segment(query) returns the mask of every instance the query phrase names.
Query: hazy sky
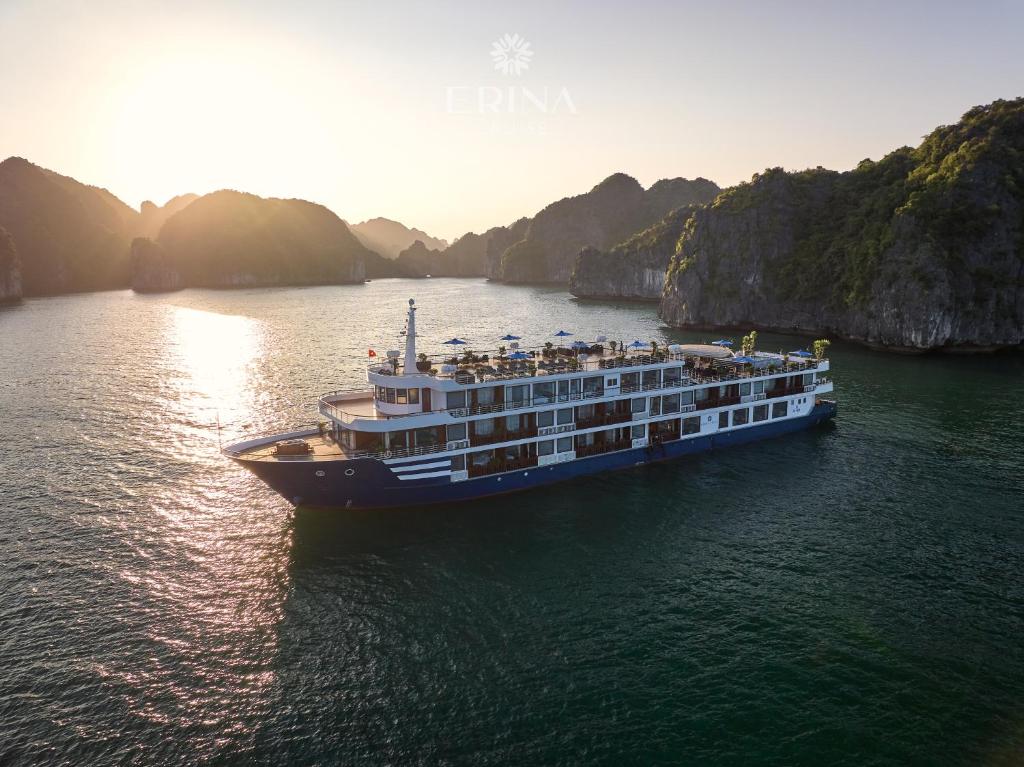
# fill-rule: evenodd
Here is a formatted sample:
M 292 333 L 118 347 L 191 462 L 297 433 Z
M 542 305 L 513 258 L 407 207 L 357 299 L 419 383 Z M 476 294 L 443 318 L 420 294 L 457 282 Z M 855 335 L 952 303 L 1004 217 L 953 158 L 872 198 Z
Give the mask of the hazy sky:
M 350 222 L 383 215 L 448 239 L 532 214 L 552 200 L 585 191 L 614 171 L 628 172 L 646 186 L 663 177 L 704 176 L 729 186 L 769 166 L 845 168 L 919 139 L 937 124 L 953 122 L 972 105 L 1024 95 L 1024 3 L 853 3 L 585 2 L 276 2 L 65 2 L 0 0 L 0 156 L 18 155 L 86 182 L 106 187 L 130 204 L 228 187 L 268 196 L 301 197 L 325 204 Z M 528 70 L 505 74 L 494 67 L 492 43 L 507 33 L 517 33 L 531 44 Z

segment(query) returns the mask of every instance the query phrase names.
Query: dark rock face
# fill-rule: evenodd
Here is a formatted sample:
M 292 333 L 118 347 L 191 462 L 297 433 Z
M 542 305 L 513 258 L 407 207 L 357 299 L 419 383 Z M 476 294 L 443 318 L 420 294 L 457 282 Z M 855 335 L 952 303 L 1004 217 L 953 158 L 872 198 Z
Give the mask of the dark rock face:
M 129 244 L 139 225 L 139 214 L 105 190 L 79 183 L 75 180 L 39 167 L 21 158 L 13 157 L 0 163 L 0 225 L 7 230 L 15 242 L 20 259 L 24 294 L 28 296 L 126 287 L 128 283 L 129 266 L 128 259 Z
M 159 251 L 141 242 L 133 251 L 140 270 L 132 281 L 142 286 L 180 285 L 223 288 L 249 286 L 332 284 L 363 282 L 366 275 L 366 259 L 376 256 L 358 242 L 341 219 L 325 207 L 301 200 L 266 199 L 236 191 L 224 190 L 197 199 L 169 218 L 162 227 L 157 242 Z
M 23 292 L 20 263 L 12 238 L 5 229 L 0 228 L 0 303 L 7 303 L 21 300 Z
M 402 251 L 410 247 L 417 241 L 423 242 L 428 249 L 443 250 L 449 245 L 446 240 L 434 238 L 421 230 L 408 227 L 399 222 L 379 217 L 349 226 L 350 230 L 365 247 L 388 259 L 396 259 Z
M 485 257 L 485 273 L 488 278 L 494 280 L 500 280 L 502 275 L 502 259 L 506 250 L 516 243 L 525 238 L 531 219 L 524 217 L 506 227 L 495 227 L 487 231 L 484 236 L 488 238 Z
M 655 225 L 606 252 L 593 248 L 584 248 L 578 255 L 570 281 L 569 291 L 578 297 L 640 300 L 661 300 L 666 272 L 687 224 L 691 221 L 698 206 L 687 206 L 673 211 Z
M 132 277 L 131 288 L 138 292 L 161 292 L 179 290 L 185 286 L 181 275 L 171 262 L 163 248 L 148 238 L 140 237 L 133 240 L 131 247 Z
M 853 171 L 838 173 L 819 169 L 790 174 L 776 168 L 722 194 L 712 206 L 697 211 L 668 270 L 660 315 L 675 326 L 749 326 L 832 334 L 874 345 L 907 350 L 950 349 L 988 349 L 1022 344 L 1024 334 L 1024 99 L 973 108 L 957 125 L 938 128 L 917 149 L 901 148 L 877 162 L 864 161 Z
M 705 179 L 688 180 L 684 179 L 662 180 L 645 191 L 636 180 L 622 173 L 617 173 L 604 180 L 588 193 L 553 203 L 537 214 L 530 223 L 523 239 L 510 246 L 502 256 L 500 278 L 508 282 L 568 283 L 578 254 L 583 247 L 608 249 L 654 224 L 672 210 L 684 205 L 708 203 L 720 191 L 716 184 Z

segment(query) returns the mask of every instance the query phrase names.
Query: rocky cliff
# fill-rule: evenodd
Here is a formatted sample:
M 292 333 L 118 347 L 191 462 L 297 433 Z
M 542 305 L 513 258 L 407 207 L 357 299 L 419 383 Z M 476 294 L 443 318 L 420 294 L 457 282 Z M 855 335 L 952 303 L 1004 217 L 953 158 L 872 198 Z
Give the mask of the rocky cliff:
M 35 165 L 22 158 L 12 157 L 0 163 L 0 224 L 12 237 L 20 259 L 24 294 L 28 296 L 115 288 L 127 286 L 129 243 L 139 227 L 139 214 L 105 190 L 87 185 Z
M 416 228 L 410 228 L 399 222 L 385 218 L 379 217 L 349 226 L 350 230 L 365 247 L 388 259 L 396 259 L 402 251 L 410 247 L 417 241 L 423 242 L 428 249 L 443 250 L 449 245 L 446 240 L 435 238 Z
M 713 205 L 697 211 L 668 270 L 660 315 L 675 326 L 750 326 L 831 334 L 879 346 L 909 350 L 946 349 L 988 349 L 1021 344 L 1024 339 L 1024 98 L 972 109 L 956 125 L 937 128 L 917 149 L 901 148 L 877 162 L 865 160 L 853 171 L 840 173 L 819 169 L 793 173 L 772 169 L 720 195 Z
M 184 208 L 200 196 L 191 193 L 176 196 L 172 198 L 162 207 L 148 200 L 141 203 L 140 210 L 140 218 L 138 233 L 141 237 L 155 238 L 168 218 Z
M 325 207 L 301 200 L 267 199 L 235 191 L 225 190 L 203 196 L 170 217 L 162 227 L 156 242 L 136 241 L 131 249 L 135 268 L 131 283 L 143 290 L 172 289 L 183 286 L 220 287 L 327 284 L 362 282 L 366 274 L 365 259 L 375 256 L 360 244 L 342 220 Z
M 660 300 L 668 267 L 679 246 L 679 241 L 698 206 L 686 206 L 673 211 L 653 226 L 639 233 L 608 251 L 602 251 L 595 248 L 584 248 L 577 257 L 569 285 L 570 292 L 579 297 L 643 300 Z
M 138 292 L 162 292 L 178 290 L 185 287 L 182 276 L 162 246 L 148 238 L 140 237 L 133 240 L 131 248 L 132 289 Z
M 528 225 L 524 238 L 507 249 L 502 256 L 500 278 L 508 282 L 568 283 L 577 256 L 581 249 L 589 246 L 603 250 L 608 249 L 654 224 L 672 210 L 683 205 L 708 203 L 720 191 L 716 184 L 705 179 L 688 180 L 684 179 L 662 180 L 646 190 L 632 177 L 617 172 L 585 194 L 563 199 L 548 206 L 535 216 Z
M 20 300 L 23 292 L 20 263 L 12 238 L 5 229 L 0 228 L 0 303 L 8 303 Z

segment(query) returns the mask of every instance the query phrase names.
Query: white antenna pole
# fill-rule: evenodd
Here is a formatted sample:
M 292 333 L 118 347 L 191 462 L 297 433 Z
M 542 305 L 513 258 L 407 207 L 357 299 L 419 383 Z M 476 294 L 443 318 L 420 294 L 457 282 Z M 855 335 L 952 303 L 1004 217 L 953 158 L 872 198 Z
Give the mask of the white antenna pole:
M 415 339 L 416 335 L 415 328 L 415 310 L 414 299 L 409 299 L 409 305 L 407 325 L 405 354 L 404 365 L 404 375 L 414 374 L 416 370 L 416 348 Z

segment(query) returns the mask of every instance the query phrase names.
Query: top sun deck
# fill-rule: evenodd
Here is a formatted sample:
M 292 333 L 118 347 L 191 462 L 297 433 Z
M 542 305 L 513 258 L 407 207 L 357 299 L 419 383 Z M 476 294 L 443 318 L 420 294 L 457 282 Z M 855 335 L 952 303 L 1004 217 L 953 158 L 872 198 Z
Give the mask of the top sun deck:
M 501 349 L 480 353 L 469 351 L 457 356 L 437 355 L 430 357 L 421 354 L 415 369 L 408 370 L 402 360 L 394 355 L 385 361 L 371 361 L 368 367 L 369 373 L 384 376 L 428 376 L 465 385 L 476 383 L 561 374 L 593 372 L 692 360 L 698 368 L 711 369 L 717 364 L 729 364 L 733 358 L 732 352 L 719 346 L 696 344 L 621 350 L 601 343 L 575 348 L 549 346 L 525 350 L 515 350 L 510 354 Z M 778 355 L 756 353 L 752 367 L 767 367 L 773 364 L 783 365 L 787 361 Z M 799 359 L 798 364 L 806 365 L 806 361 Z

